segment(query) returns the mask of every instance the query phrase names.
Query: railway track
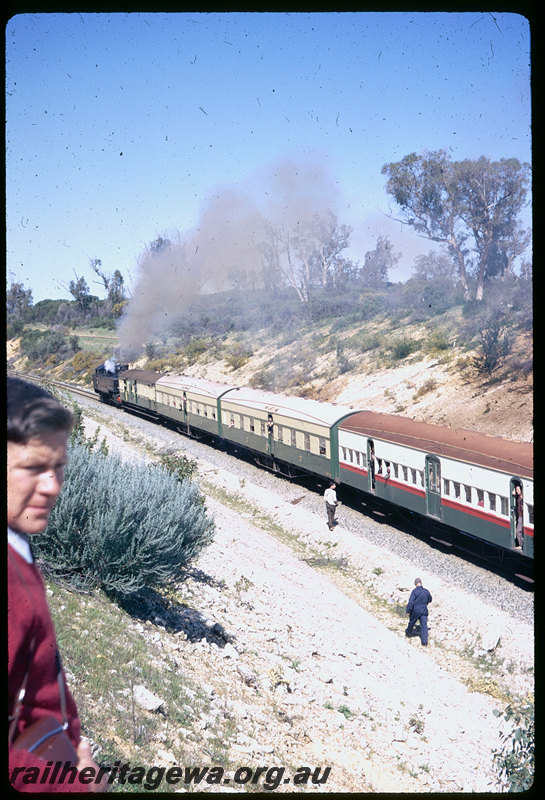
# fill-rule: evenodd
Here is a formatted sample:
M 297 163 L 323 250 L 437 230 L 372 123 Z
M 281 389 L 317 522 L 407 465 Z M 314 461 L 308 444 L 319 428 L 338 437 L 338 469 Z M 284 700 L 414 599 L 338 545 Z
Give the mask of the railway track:
M 95 400 L 99 402 L 95 392 L 91 389 L 90 389 L 66 382 L 51 379 L 51 378 L 30 373 L 16 372 L 12 370 L 8 370 L 8 374 L 42 385 L 54 387 L 71 393 L 76 394 Z

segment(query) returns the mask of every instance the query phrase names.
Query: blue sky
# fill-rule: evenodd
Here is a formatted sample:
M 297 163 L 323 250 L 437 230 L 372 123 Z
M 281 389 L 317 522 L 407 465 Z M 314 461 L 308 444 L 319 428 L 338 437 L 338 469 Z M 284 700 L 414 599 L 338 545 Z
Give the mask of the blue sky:
M 391 280 L 408 278 L 416 254 L 430 250 L 430 244 L 386 217 L 391 211 L 381 167 L 410 153 L 446 149 L 454 160 L 479 157 L 531 159 L 530 104 L 530 31 L 527 19 L 516 14 L 479 12 L 193 13 L 117 13 L 23 14 L 12 17 L 6 25 L 7 262 L 8 280 L 17 279 L 33 289 L 34 301 L 69 296 L 66 286 L 76 275 L 84 275 L 93 293 L 105 295 L 88 262 L 99 257 L 106 273 L 119 268 L 129 283 L 138 281 L 138 257 L 158 234 L 193 230 L 209 200 L 234 187 L 267 193 L 265 174 L 286 161 L 318 163 L 325 174 L 339 220 L 354 227 L 351 257 L 360 261 L 381 234 L 388 234 L 403 257 Z

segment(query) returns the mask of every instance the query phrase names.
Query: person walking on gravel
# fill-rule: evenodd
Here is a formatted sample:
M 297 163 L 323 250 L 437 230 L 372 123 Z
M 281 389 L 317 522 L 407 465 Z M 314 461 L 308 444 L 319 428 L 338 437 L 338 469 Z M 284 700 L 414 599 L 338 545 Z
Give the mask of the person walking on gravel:
M 414 582 L 415 586 L 411 593 L 406 609 L 406 613 L 410 615 L 409 622 L 405 634 L 409 638 L 412 634 L 413 628 L 416 622 L 420 619 L 420 634 L 421 644 L 426 646 L 428 643 L 428 629 L 427 625 L 428 617 L 428 604 L 432 601 L 432 597 L 429 591 L 422 586 L 422 582 L 420 578 L 416 578 Z
M 336 486 L 335 482 L 331 482 L 329 486 L 324 493 L 324 497 L 326 505 L 327 517 L 329 530 L 332 530 L 337 523 L 335 519 L 335 514 L 337 506 Z

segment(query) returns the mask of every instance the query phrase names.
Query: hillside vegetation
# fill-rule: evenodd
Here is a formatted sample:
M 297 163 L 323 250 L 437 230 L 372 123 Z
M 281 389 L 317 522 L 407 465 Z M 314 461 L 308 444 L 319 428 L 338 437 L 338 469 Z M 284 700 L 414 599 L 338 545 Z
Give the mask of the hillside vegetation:
M 448 281 L 412 279 L 403 284 L 392 284 L 381 290 L 312 295 L 307 303 L 300 303 L 290 292 L 226 292 L 198 297 L 167 331 L 142 343 L 142 355 L 132 364 L 145 368 L 180 371 L 186 374 L 411 417 L 428 421 L 528 441 L 533 440 L 532 399 L 532 308 L 531 281 L 518 279 L 492 281 L 485 301 L 464 301 L 459 290 Z M 106 329 L 106 320 L 87 319 L 76 327 L 56 323 L 53 315 L 43 324 L 35 312 L 31 321 L 8 332 L 8 362 L 15 367 L 47 371 L 62 379 L 90 384 L 95 366 L 110 357 L 124 358 L 115 330 Z

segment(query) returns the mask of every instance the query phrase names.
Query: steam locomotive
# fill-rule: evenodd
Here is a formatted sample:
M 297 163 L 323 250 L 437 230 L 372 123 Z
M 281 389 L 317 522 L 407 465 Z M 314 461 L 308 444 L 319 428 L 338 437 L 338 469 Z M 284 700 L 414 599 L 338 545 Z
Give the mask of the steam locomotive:
M 441 525 L 531 559 L 534 553 L 533 445 L 461 429 L 454 429 L 401 417 L 185 376 L 180 374 L 152 372 L 107 362 L 96 369 L 93 384 L 102 401 L 137 412 L 152 419 L 172 424 L 180 433 L 197 438 L 210 437 L 248 452 L 257 463 L 287 477 L 309 474 L 326 478 L 418 515 L 428 523 Z M 516 487 L 520 487 L 522 498 L 522 530 L 515 500 Z

